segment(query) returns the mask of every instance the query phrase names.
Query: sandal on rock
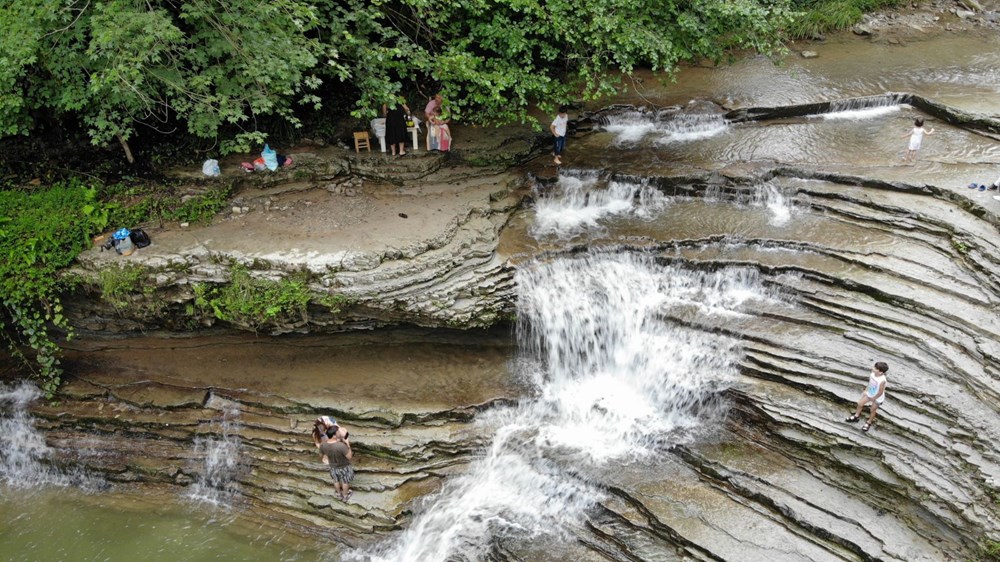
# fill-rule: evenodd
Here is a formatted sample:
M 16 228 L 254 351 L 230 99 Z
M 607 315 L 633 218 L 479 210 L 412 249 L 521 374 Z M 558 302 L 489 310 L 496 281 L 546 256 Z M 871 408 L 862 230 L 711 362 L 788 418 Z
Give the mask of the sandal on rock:
M 866 423 L 862 426 L 861 430 L 864 432 L 868 432 L 871 426 L 871 423 Z
M 852 415 L 844 420 L 848 423 L 853 423 L 858 421 L 861 417 L 856 415 Z
M 353 491 L 349 491 L 343 499 L 343 501 L 348 502 L 351 498 L 353 495 Z

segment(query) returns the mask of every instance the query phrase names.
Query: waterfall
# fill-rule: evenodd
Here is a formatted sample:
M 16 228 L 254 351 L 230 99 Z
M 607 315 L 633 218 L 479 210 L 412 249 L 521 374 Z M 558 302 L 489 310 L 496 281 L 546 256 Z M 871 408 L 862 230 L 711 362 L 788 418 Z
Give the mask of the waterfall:
M 415 519 L 395 540 L 347 555 L 350 560 L 443 562 L 483 560 L 494 541 L 530 541 L 544 536 L 571 537 L 580 528 L 590 508 L 605 497 L 598 482 L 620 463 L 658 452 L 686 438 L 724 411 L 718 393 L 733 382 L 740 353 L 738 342 L 710 331 L 684 325 L 696 318 L 724 323 L 746 314 L 740 310 L 749 302 L 770 297 L 753 270 L 740 269 L 700 272 L 657 264 L 651 257 L 628 254 L 597 253 L 528 265 L 517 273 L 519 296 L 519 342 L 534 394 L 517 406 L 484 414 L 479 421 L 494 432 L 493 442 L 465 474 L 448 479 L 442 490 L 417 507 Z
M 722 115 L 710 114 L 679 114 L 672 120 L 665 123 L 657 130 L 656 144 L 665 144 L 677 142 L 686 142 L 713 137 L 727 130 L 728 126 Z
M 548 236 L 567 239 L 582 232 L 599 228 L 599 220 L 611 216 L 628 214 L 641 218 L 648 217 L 650 211 L 666 206 L 667 199 L 644 181 L 608 181 L 603 186 L 598 174 L 560 175 L 555 185 L 541 189 L 536 187 L 537 199 L 535 207 L 535 219 L 530 229 L 531 234 L 537 238 Z
M 246 471 L 240 457 L 241 441 L 238 433 L 241 428 L 239 421 L 239 409 L 230 405 L 222 410 L 222 419 L 211 424 L 218 427 L 213 436 L 195 438 L 194 454 L 200 465 L 194 482 L 188 491 L 187 496 L 195 501 L 221 506 L 228 506 L 238 490 L 238 478 Z
M 751 203 L 755 206 L 760 206 L 766 208 L 769 213 L 769 223 L 773 226 L 783 226 L 788 223 L 791 217 L 793 207 L 791 198 L 786 196 L 780 189 L 770 182 L 766 182 L 755 187 Z
M 99 489 L 105 485 L 103 481 L 88 474 L 79 468 L 61 469 L 49 464 L 55 451 L 47 445 L 43 434 L 35 428 L 34 421 L 28 410 L 30 404 L 42 396 L 40 390 L 30 383 L 24 382 L 15 387 L 0 386 L 0 483 L 13 488 L 28 488 L 47 485 L 65 486 L 72 485 L 85 490 Z
M 603 118 L 601 126 L 605 131 L 615 134 L 615 144 L 634 144 L 651 135 L 655 144 L 665 144 L 703 139 L 717 135 L 725 131 L 729 126 L 722 115 L 709 113 L 684 113 L 673 110 L 634 110 L 609 115 Z
M 0 386 L 0 456 L 0 481 L 11 487 L 30 487 L 50 482 L 58 483 L 62 476 L 45 462 L 51 457 L 52 451 L 47 445 L 42 434 L 35 429 L 33 420 L 27 410 L 29 404 L 41 396 L 40 390 L 26 382 L 14 388 Z
M 663 112 L 644 110 L 640 109 L 615 113 L 602 118 L 601 128 L 616 135 L 615 143 L 625 144 L 638 142 L 649 133 L 655 130 L 656 124 L 663 116 Z
M 836 120 L 859 120 L 873 118 L 900 110 L 900 105 L 906 102 L 907 98 L 906 94 L 887 94 L 883 95 L 870 96 L 840 100 L 830 102 L 828 113 L 822 115 L 823 119 Z

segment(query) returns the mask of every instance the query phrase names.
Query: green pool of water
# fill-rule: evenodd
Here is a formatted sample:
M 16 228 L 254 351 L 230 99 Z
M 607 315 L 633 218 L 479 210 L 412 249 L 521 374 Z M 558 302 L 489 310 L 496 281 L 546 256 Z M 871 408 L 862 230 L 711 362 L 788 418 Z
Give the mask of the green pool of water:
M 206 506 L 173 496 L 115 492 L 90 494 L 67 488 L 50 488 L 30 490 L 13 490 L 0 486 L 0 559 L 12 562 L 87 561 L 245 561 L 306 561 L 339 560 L 335 544 L 295 534 L 274 525 L 251 520 L 235 510 Z

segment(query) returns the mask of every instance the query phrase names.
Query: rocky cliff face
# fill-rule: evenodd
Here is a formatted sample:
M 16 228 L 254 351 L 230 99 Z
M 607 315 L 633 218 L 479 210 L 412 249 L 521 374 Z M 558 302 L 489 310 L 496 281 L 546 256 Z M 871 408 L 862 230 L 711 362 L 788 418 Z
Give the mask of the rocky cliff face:
M 73 272 L 85 281 L 82 292 L 68 306 L 76 326 L 92 333 L 114 333 L 161 329 L 181 332 L 216 326 L 272 333 L 340 331 L 402 324 L 461 327 L 487 327 L 511 314 L 511 268 L 495 256 L 498 234 L 522 198 L 522 177 L 481 168 L 442 167 L 441 155 L 424 155 L 382 163 L 415 175 L 400 186 L 365 178 L 376 172 L 330 177 L 321 172 L 308 180 L 285 177 L 285 183 L 241 188 L 229 209 L 209 225 L 149 227 L 154 244 L 125 257 L 95 248 L 81 255 Z M 247 289 L 226 304 L 234 309 L 262 310 L 271 304 L 262 301 L 296 297 L 301 290 L 307 297 L 267 317 L 230 310 L 230 314 L 209 302 L 211 292 L 234 283 L 234 269 L 248 273 Z M 383 157 L 365 157 L 369 168 Z M 309 165 L 306 156 L 296 155 L 303 163 L 299 173 Z

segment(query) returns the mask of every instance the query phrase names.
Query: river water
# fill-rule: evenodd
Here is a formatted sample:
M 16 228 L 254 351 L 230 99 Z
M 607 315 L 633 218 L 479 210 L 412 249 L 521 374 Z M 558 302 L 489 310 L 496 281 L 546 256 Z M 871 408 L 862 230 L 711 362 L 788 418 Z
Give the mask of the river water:
M 301 338 L 211 338 L 83 342 L 68 362 L 86 382 L 69 385 L 71 395 L 127 395 L 129 404 L 158 407 L 195 446 L 167 428 L 147 453 L 176 466 L 157 481 L 186 484 L 180 494 L 170 486 L 130 486 L 128 472 L 109 483 L 86 469 L 113 460 L 89 458 L 87 436 L 69 435 L 48 446 L 40 431 L 60 417 L 58 404 L 41 420 L 26 413 L 35 392 L 26 387 L 0 388 L 0 482 L 0 549 L 12 560 L 356 560 L 387 561 L 509 560 L 945 560 L 949 544 L 967 548 L 946 500 L 961 495 L 946 466 L 925 467 L 903 455 L 910 447 L 908 425 L 919 426 L 943 444 L 936 425 L 955 406 L 988 436 L 997 430 L 991 409 L 976 399 L 996 392 L 987 373 L 956 346 L 921 333 L 920 323 L 941 325 L 936 334 L 967 329 L 942 313 L 914 322 L 877 308 L 879 303 L 840 293 L 834 278 L 876 287 L 915 310 L 963 308 L 979 342 L 999 331 L 987 312 L 996 295 L 974 283 L 934 239 L 954 211 L 912 193 L 880 193 L 807 175 L 758 177 L 739 190 L 705 184 L 671 197 L 657 182 L 690 168 L 735 176 L 748 161 L 896 181 L 911 179 L 952 190 L 995 174 L 1000 145 L 990 138 L 940 122 L 914 167 L 898 166 L 906 132 L 918 111 L 884 94 L 908 91 L 964 111 L 996 115 L 1000 102 L 1000 38 L 943 37 L 902 47 L 842 38 L 815 47 L 819 59 L 791 59 L 781 67 L 756 58 L 730 67 L 684 69 L 676 83 L 613 100 L 648 107 L 608 114 L 594 133 L 571 140 L 565 168 L 556 173 L 535 162 L 529 170 L 552 181 L 538 183 L 534 206 L 513 218 L 498 251 L 517 265 L 518 315 L 514 332 L 467 335 L 388 331 L 384 334 Z M 382 480 L 358 478 L 357 498 L 370 512 L 393 512 L 388 496 L 409 506 L 401 527 L 322 498 L 325 482 L 321 467 L 291 458 L 310 415 L 325 408 L 352 412 L 366 470 Z M 885 437 L 882 466 L 868 454 L 845 460 L 846 452 L 867 447 L 832 423 L 855 396 L 851 372 L 888 353 L 909 377 L 896 382 L 898 434 Z M 870 96 L 876 101 L 848 101 L 824 115 L 744 124 L 727 123 L 718 112 L 664 108 L 706 98 L 731 107 L 768 107 Z M 870 506 L 855 499 L 851 484 L 831 485 L 830 471 L 861 467 L 891 488 L 913 471 L 934 501 L 907 503 L 884 490 Z M 332 508 L 335 519 L 304 525 L 254 513 L 264 479 L 319 508 Z M 950 369 L 966 370 L 974 390 L 936 411 L 933 399 Z M 992 460 L 973 443 L 961 454 L 982 472 L 969 478 L 978 482 L 992 478 Z M 837 437 L 827 457 L 780 453 L 778 443 L 823 451 L 829 434 Z M 887 325 L 871 329 L 864 320 L 827 327 L 868 312 Z M 971 196 L 994 214 L 1000 207 L 988 192 Z M 746 419 L 766 419 L 775 427 L 767 436 Z M 243 463 L 247 456 L 268 459 L 268 468 Z M 886 269 L 895 276 L 891 288 L 878 283 Z M 970 219 L 963 227 L 975 235 L 982 226 Z M 928 228 L 907 212 L 934 218 Z M 123 373 L 137 383 L 114 387 Z M 834 518 L 845 508 L 855 519 Z

